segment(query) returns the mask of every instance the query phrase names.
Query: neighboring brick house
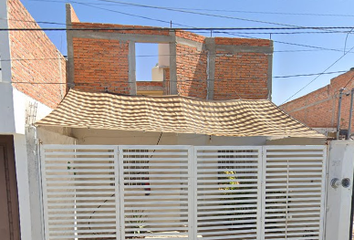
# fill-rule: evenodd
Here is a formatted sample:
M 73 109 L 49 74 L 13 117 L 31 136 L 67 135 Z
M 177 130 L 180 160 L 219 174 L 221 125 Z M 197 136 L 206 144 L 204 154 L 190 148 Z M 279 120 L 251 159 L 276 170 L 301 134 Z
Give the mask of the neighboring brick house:
M 307 125 L 320 131 L 323 133 L 329 133 L 329 136 L 334 136 L 333 133 L 335 133 L 337 125 L 339 90 L 344 87 L 346 87 L 345 93 L 349 93 L 354 86 L 354 69 L 351 70 L 332 79 L 331 78 L 330 84 L 306 95 L 279 106 L 285 111 L 293 117 Z M 348 129 L 350 104 L 350 96 L 346 94 L 343 94 L 341 111 L 340 124 L 340 129 Z M 353 121 L 352 129 L 354 129 L 354 123 Z
M 68 71 L 68 82 L 74 84 L 74 88 L 94 92 L 101 92 L 105 91 L 114 93 L 134 95 L 139 94 L 175 94 L 206 99 L 271 99 L 272 63 L 273 44 L 271 40 L 261 39 L 227 38 L 218 37 L 210 38 L 186 31 L 140 26 L 91 23 L 80 22 L 72 7 L 68 3 L 67 8 Z M 160 72 L 159 81 L 148 82 L 144 81 L 136 81 L 135 43 L 158 43 L 160 48 L 159 55 L 168 55 L 169 59 L 160 62 L 154 71 Z
M 41 229 L 33 230 L 32 223 L 41 217 L 39 198 L 33 190 L 32 186 L 39 186 L 39 182 L 28 177 L 34 168 L 38 167 L 37 159 L 30 159 L 27 154 L 27 150 L 35 153 L 36 148 L 30 148 L 27 143 L 25 126 L 30 124 L 50 113 L 52 109 L 56 107 L 66 93 L 66 60 L 49 39 L 43 31 L 22 31 L 11 30 L 0 32 L 0 60 L 1 64 L 0 79 L 0 197 L 0 225 L 1 239 L 41 239 Z M 19 0 L 2 0 L 0 4 L 0 29 L 37 29 L 38 25 Z

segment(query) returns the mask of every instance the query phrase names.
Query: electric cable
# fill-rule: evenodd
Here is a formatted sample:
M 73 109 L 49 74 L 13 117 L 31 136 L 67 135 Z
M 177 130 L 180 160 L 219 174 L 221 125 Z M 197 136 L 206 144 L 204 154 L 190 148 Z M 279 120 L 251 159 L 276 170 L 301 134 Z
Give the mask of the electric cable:
M 318 79 L 322 74 L 320 74 L 317 76 L 304 86 L 288 98 L 281 104 L 283 104 L 290 100 L 291 99 L 295 96 L 300 92 L 310 85 L 312 83 Z M 349 52 L 354 49 L 354 45 L 348 52 L 347 52 L 345 53 L 329 66 L 321 73 L 324 73 L 325 72 L 333 66 L 344 57 L 348 54 L 348 53 Z

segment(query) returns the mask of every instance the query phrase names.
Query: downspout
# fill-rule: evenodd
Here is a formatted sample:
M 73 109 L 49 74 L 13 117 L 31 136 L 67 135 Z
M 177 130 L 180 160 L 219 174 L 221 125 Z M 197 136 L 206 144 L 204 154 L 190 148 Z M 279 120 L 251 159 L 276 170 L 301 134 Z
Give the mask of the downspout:
M 40 146 L 40 142 L 38 138 L 38 130 L 36 126 L 33 125 L 30 127 L 34 128 L 34 139 L 36 148 L 36 152 L 39 169 L 38 174 L 39 180 L 39 184 L 40 202 L 40 213 L 41 219 L 40 219 L 42 227 L 42 236 L 44 240 L 46 235 L 45 233 L 46 231 L 45 227 L 45 223 L 44 218 L 45 220 L 44 211 L 43 194 L 42 175 L 42 170 L 41 157 L 40 150 L 41 152 Z
M 340 125 L 341 109 L 341 105 L 342 97 L 344 89 L 345 88 L 341 88 L 339 91 L 339 95 L 338 110 L 337 121 L 337 125 L 336 140 L 339 140 Z
M 348 132 L 347 133 L 346 139 L 349 140 L 351 135 L 352 118 L 353 108 L 353 101 L 354 87 L 351 91 L 351 100 L 350 105 L 349 120 Z

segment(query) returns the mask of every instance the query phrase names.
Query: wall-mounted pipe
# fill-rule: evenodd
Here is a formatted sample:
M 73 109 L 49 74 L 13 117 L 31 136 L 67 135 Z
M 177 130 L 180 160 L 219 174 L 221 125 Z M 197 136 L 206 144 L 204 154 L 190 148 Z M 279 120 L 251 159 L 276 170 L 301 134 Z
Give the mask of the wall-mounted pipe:
M 341 88 L 339 91 L 339 96 L 338 107 L 337 122 L 337 128 L 336 137 L 337 141 L 339 139 L 340 125 L 341 109 L 341 105 L 342 97 L 344 89 L 345 88 Z
M 354 87 L 351 91 L 351 98 L 350 105 L 349 120 L 348 132 L 347 133 L 346 139 L 349 140 L 351 135 L 352 118 L 353 108 L 353 103 Z

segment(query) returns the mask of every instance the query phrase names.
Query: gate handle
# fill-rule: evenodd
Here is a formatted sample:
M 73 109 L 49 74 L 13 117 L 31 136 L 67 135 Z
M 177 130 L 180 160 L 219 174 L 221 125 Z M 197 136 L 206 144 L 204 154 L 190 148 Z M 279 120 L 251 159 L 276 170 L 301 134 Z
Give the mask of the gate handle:
M 333 178 L 330 183 L 331 187 L 335 189 L 338 188 L 341 184 L 341 183 L 338 178 Z

